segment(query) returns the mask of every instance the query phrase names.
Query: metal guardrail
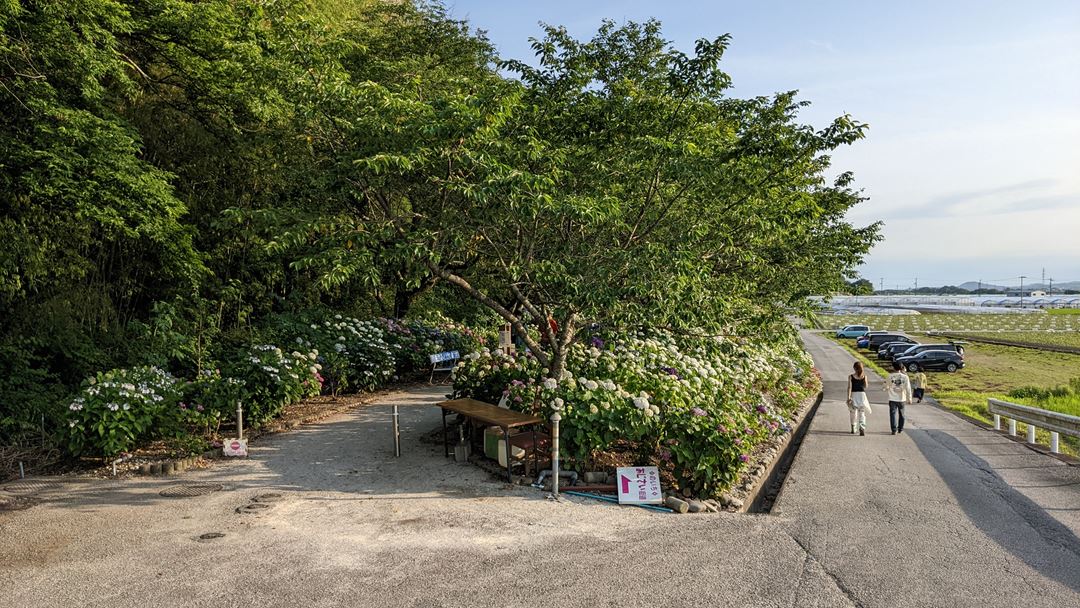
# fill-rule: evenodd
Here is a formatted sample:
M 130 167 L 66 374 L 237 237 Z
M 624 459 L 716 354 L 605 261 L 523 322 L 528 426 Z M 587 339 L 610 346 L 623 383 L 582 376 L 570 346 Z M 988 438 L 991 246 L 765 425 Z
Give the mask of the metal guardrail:
M 994 399 L 988 399 L 988 410 L 994 416 L 994 430 L 1001 430 L 1001 418 L 1008 420 L 1009 435 L 1016 436 L 1016 421 L 1024 422 L 1027 426 L 1026 441 L 1032 444 L 1036 443 L 1035 435 L 1037 428 L 1043 428 L 1050 431 L 1051 439 L 1050 450 L 1054 453 L 1059 453 L 1059 441 L 1060 433 L 1080 438 L 1080 417 Z

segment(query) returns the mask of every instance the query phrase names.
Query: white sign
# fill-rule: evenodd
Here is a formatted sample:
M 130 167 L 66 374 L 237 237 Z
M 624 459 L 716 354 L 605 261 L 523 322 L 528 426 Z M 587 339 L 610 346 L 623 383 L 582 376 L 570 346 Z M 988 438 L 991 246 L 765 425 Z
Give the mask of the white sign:
M 641 467 L 618 467 L 616 474 L 616 482 L 618 493 L 618 500 L 620 504 L 662 504 L 663 500 L 658 469 L 654 466 L 643 466 Z
M 247 456 L 247 439 L 225 439 L 223 446 L 223 454 L 226 456 Z

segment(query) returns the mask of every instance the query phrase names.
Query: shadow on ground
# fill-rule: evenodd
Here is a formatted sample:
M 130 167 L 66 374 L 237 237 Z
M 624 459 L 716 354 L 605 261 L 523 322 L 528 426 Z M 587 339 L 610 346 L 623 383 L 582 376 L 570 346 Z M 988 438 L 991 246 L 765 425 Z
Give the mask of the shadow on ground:
M 1012 487 L 995 472 L 995 468 L 946 431 L 932 430 L 910 430 L 910 437 L 937 471 L 955 496 L 960 507 L 975 526 L 1000 546 L 1038 572 L 1057 581 L 1080 593 L 1080 539 L 1068 528 L 1049 515 L 1046 510 Z M 1001 501 L 988 501 L 983 498 L 987 492 L 1000 496 Z M 1046 552 L 1047 546 L 1056 549 L 1051 553 Z

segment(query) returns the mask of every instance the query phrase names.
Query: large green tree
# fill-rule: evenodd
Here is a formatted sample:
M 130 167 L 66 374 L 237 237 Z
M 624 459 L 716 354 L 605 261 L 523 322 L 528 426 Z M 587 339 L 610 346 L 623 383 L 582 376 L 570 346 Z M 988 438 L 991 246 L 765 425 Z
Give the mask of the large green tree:
M 829 151 L 862 138 L 866 127 L 844 116 L 820 131 L 798 123 L 795 93 L 743 100 L 726 96 L 729 79 L 719 68 L 727 37 L 699 41 L 692 56 L 678 51 L 662 38 L 658 22 L 620 26 L 607 22 L 590 41 L 577 41 L 560 28 L 547 28 L 545 38 L 534 42 L 538 65 L 503 63 L 518 79 L 477 81 L 427 97 L 412 90 L 380 90 L 375 103 L 387 110 L 380 116 L 368 111 L 366 128 L 378 138 L 357 160 L 357 178 L 366 205 L 353 223 L 336 224 L 320 244 L 337 243 L 331 276 L 348 277 L 356 261 L 389 254 L 425 264 L 430 272 L 496 312 L 519 330 L 538 357 L 556 373 L 562 369 L 566 348 L 585 321 L 680 328 L 733 326 L 771 321 L 812 292 L 837 288 L 877 237 L 877 225 L 857 229 L 844 221 L 845 212 L 861 200 L 848 173 L 828 184 Z M 528 325 L 535 323 L 541 340 L 529 338 Z M 557 321 L 557 332 L 545 320 L 550 317 Z

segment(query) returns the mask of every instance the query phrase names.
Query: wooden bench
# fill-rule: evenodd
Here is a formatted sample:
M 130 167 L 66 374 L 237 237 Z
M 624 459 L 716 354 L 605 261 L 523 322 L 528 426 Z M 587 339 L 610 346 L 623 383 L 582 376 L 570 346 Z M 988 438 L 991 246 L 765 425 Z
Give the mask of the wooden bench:
M 514 441 L 509 430 L 520 427 L 533 426 L 530 436 L 531 440 L 527 444 L 533 451 L 536 458 L 537 436 L 535 425 L 543 423 L 543 419 L 537 416 L 503 408 L 469 398 L 462 398 L 436 403 L 442 409 L 442 421 L 444 441 L 444 454 L 449 457 L 449 446 L 446 422 L 447 411 L 457 413 L 469 419 L 491 426 L 496 426 L 502 429 L 505 443 L 508 481 L 512 483 L 513 479 L 511 469 Z M 519 444 L 526 443 L 521 441 L 519 436 Z M 515 447 L 525 447 L 523 444 Z
M 429 378 L 429 384 L 433 381 L 434 372 L 450 372 L 456 367 L 457 363 L 460 359 L 459 351 L 447 351 L 430 355 L 429 358 L 432 368 Z

